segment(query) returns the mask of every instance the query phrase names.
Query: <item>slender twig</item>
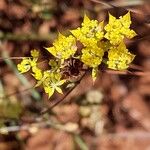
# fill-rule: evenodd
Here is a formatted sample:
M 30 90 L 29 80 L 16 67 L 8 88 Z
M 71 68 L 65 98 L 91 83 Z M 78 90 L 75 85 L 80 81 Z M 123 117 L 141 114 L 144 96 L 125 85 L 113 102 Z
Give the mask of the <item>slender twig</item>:
M 55 123 L 49 120 L 48 121 L 40 122 L 36 122 L 29 124 L 18 126 L 2 127 L 0 128 L 0 132 L 1 134 L 5 134 L 11 132 L 16 132 L 25 130 L 26 131 L 32 131 L 32 128 L 34 131 L 37 127 L 37 130 L 43 128 L 47 127 L 51 127 L 58 130 L 64 131 L 68 133 L 70 133 L 74 135 L 79 135 L 75 132 L 77 131 L 71 131 L 66 129 L 66 124 Z M 142 139 L 149 139 L 150 137 L 150 132 L 140 131 L 134 131 L 136 132 L 132 131 L 134 132 L 128 132 L 112 133 L 102 134 L 101 137 L 102 139 L 107 137 L 107 139 L 122 138 L 127 138 L 131 137 L 129 138 Z
M 59 130 L 64 131 L 71 134 L 76 135 L 78 134 L 78 126 L 72 127 L 72 129 L 68 128 L 67 129 L 67 125 L 69 125 L 69 123 L 63 124 L 62 124 L 57 121 L 57 123 L 51 120 L 45 121 L 43 120 L 39 122 L 36 120 L 34 120 L 34 122 L 29 124 L 21 125 L 12 126 L 4 127 L 0 127 L 0 134 L 4 134 L 12 132 L 24 131 L 23 130 L 31 132 L 35 132 L 42 128 L 47 128 L 47 127 L 51 128 L 49 127 Z M 75 124 L 76 123 L 72 123 L 71 125 Z
M 145 71 L 143 67 L 133 64 L 131 64 L 130 63 L 129 68 L 141 71 Z
M 131 40 L 126 43 L 130 45 L 131 44 L 133 44 L 140 41 L 145 40 L 149 40 L 150 39 L 150 35 L 147 35 L 133 40 Z
M 0 61 L 3 60 L 1 61 L 10 60 L 18 60 L 26 58 L 34 58 L 32 57 L 3 57 L 5 58 L 1 57 L 0 56 Z M 47 59 L 40 62 L 37 62 L 37 64 L 40 64 L 46 62 L 47 60 L 48 62 L 47 57 L 43 57 L 40 59 Z
M 89 0 L 98 4 L 100 4 L 103 6 L 99 9 L 102 11 L 102 10 L 114 8 L 114 9 L 119 8 L 120 8 L 120 7 L 126 11 L 130 11 L 135 14 L 141 15 L 148 16 L 148 14 L 142 13 L 131 8 L 129 7 L 134 6 L 136 6 L 146 4 L 150 4 L 150 2 L 148 1 L 137 0 L 133 1 L 125 1 L 117 2 L 119 1 L 106 2 L 99 0 Z M 145 22 L 141 22 L 147 24 L 149 24 L 149 22 L 147 23 L 147 19 Z M 127 8 L 128 7 L 130 8 Z
M 141 72 L 139 71 L 131 72 L 127 70 L 126 71 L 122 71 L 110 70 L 109 69 L 107 70 L 103 71 L 109 74 L 113 74 L 122 75 L 128 75 L 141 76 L 146 76 L 150 75 L 150 72 L 146 71 L 148 72 Z
M 103 5 L 103 9 L 106 9 L 120 7 L 125 7 L 129 6 L 127 7 L 132 6 L 141 5 L 145 3 L 142 1 L 133 1 L 129 2 L 129 1 L 120 2 L 120 3 L 117 1 L 110 2 L 106 2 L 99 0 L 89 0 L 96 3 L 101 4 Z
M 57 105 L 63 101 L 64 101 L 67 96 L 80 84 L 81 80 L 85 77 L 86 73 L 86 71 L 85 71 L 79 80 L 75 82 L 75 85 L 69 90 L 68 91 L 64 96 L 53 104 L 53 105 L 46 109 L 42 111 L 41 111 L 40 115 L 42 115 L 50 111 Z
M 31 57 L 3 57 L 5 58 L 1 57 L 0 56 L 0 60 L 7 60 L 7 59 L 11 60 L 9 59 L 14 60 L 19 60 L 17 59 L 21 60 L 19 59 L 29 58 L 33 58 Z
M 145 139 L 150 138 L 150 132 L 140 131 L 134 131 L 136 132 L 132 131 L 134 132 L 129 132 L 115 133 L 109 133 L 103 136 L 105 137 L 105 136 L 109 138 L 130 138 L 128 137 L 139 139 Z M 101 137 L 103 137 L 102 135 Z

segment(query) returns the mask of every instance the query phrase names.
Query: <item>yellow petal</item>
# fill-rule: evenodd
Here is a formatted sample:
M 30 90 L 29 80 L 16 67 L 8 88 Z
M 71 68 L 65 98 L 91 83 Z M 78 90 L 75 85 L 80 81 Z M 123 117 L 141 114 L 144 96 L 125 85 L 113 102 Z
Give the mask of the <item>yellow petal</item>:
M 109 13 L 109 23 L 113 23 L 116 19 L 116 18 Z
M 98 73 L 98 68 L 96 67 L 97 68 L 92 68 L 92 75 L 93 83 L 94 83 L 97 77 Z
M 90 22 L 90 20 L 86 14 L 84 16 L 83 24 L 88 24 L 86 23 Z
M 65 36 L 59 32 L 58 35 L 58 39 L 65 38 Z
M 102 31 L 104 25 L 104 21 L 103 21 L 99 23 L 99 27 L 101 28 Z
M 50 47 L 48 48 L 44 48 L 47 50 L 53 55 L 56 56 L 56 52 L 54 47 Z
M 39 51 L 35 49 L 34 49 L 32 50 L 31 51 L 31 56 L 35 58 L 39 57 Z
M 125 22 L 130 22 L 131 20 L 130 12 L 129 12 L 122 17 Z
M 67 80 L 62 80 L 58 82 L 57 85 L 59 85 L 59 86 L 65 83 L 66 81 Z
M 44 87 L 45 92 L 47 93 L 49 98 L 54 94 L 54 88 L 48 87 Z
M 63 94 L 63 92 L 62 92 L 61 88 L 57 87 L 56 86 L 56 91 L 61 94 Z

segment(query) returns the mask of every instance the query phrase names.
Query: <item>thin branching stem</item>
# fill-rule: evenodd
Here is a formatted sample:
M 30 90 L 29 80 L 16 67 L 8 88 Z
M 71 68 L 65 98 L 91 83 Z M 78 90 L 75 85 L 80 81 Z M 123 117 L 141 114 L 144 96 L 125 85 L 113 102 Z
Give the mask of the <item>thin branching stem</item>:
M 149 71 L 145 72 L 137 71 L 132 72 L 127 70 L 125 71 L 117 71 L 108 69 L 103 72 L 105 72 L 109 74 L 123 75 L 128 75 L 141 76 L 149 76 L 150 74 L 150 72 Z
M 96 3 L 101 4 L 104 6 L 103 9 L 106 9 L 120 7 L 127 7 L 140 5 L 144 4 L 144 2 L 140 0 L 134 1 L 128 2 L 130 1 L 120 2 L 116 1 L 110 2 L 106 2 L 99 0 L 89 0 Z
M 31 57 L 5 57 L 7 58 L 3 57 L 5 58 L 1 57 L 0 56 L 0 60 L 4 61 L 2 60 L 9 60 L 7 59 L 11 60 L 9 59 L 14 60 L 18 60 L 26 58 L 33 58 Z

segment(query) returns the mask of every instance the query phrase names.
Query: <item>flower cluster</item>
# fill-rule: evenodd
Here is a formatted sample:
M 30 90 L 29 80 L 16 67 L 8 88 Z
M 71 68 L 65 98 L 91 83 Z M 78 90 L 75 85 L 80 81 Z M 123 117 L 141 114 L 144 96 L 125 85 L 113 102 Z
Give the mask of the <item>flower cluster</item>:
M 75 36 L 74 38 L 72 35 L 71 35 L 67 37 L 66 37 L 63 35 L 59 33 L 58 39 L 54 41 L 53 46 L 53 47 L 46 48 L 52 55 L 59 59 L 64 60 L 69 58 L 74 55 L 77 49 L 76 42 Z
M 116 70 L 124 70 L 128 68 L 130 63 L 132 62 L 135 56 L 129 52 L 124 43 L 125 38 L 131 39 L 137 34 L 130 28 L 131 22 L 130 11 L 128 13 L 118 19 L 113 16 L 109 13 L 109 20 L 108 24 L 104 27 L 104 22 L 99 22 L 96 20 L 90 20 L 85 14 L 83 22 L 79 28 L 69 31 L 72 33 L 68 36 L 65 36 L 59 33 L 58 38 L 54 41 L 53 46 L 45 49 L 55 58 L 49 60 L 49 63 L 50 69 L 44 71 L 38 67 L 38 61 L 39 53 L 36 49 L 31 51 L 31 57 L 25 58 L 17 65 L 18 69 L 21 73 L 25 73 L 31 70 L 31 74 L 37 81 L 36 86 L 42 86 L 47 94 L 51 97 L 56 90 L 58 93 L 62 93 L 61 86 L 66 82 L 68 78 L 63 75 L 64 68 L 68 67 L 72 72 L 74 68 L 71 68 L 68 62 L 75 60 L 76 64 L 80 61 L 82 64 L 82 67 L 75 69 L 79 71 L 75 71 L 80 73 L 83 66 L 86 66 L 86 68 L 91 68 L 93 81 L 96 79 L 101 64 L 104 63 L 108 68 Z M 77 42 L 79 42 L 83 45 L 81 50 L 78 49 Z
M 36 86 L 38 86 L 42 84 L 43 87 L 45 91 L 45 93 L 47 93 L 50 98 L 54 93 L 55 90 L 59 93 L 63 94 L 61 93 L 63 93 L 60 87 L 60 86 L 64 84 L 66 80 L 60 78 L 62 78 L 62 77 L 60 73 L 48 71 L 44 71 L 43 74 L 42 79 L 38 81 Z
M 103 28 L 103 22 L 100 22 L 100 23 L 96 20 L 90 20 L 85 14 L 84 18 L 81 29 L 80 27 L 76 29 L 71 31 L 71 32 L 84 46 L 93 47 L 93 45 L 98 44 L 96 43 L 102 39 L 104 35 Z
M 132 38 L 137 34 L 132 30 L 130 30 L 131 20 L 130 16 L 130 12 L 127 13 L 127 14 L 122 17 L 121 15 L 119 19 L 117 19 L 113 16 L 110 13 L 109 16 L 109 22 L 105 27 L 104 29 L 106 30 L 106 33 L 104 37 L 109 40 L 112 45 L 117 45 L 122 42 L 123 38 L 124 40 L 124 37 L 126 37 L 130 39 Z
M 134 55 L 129 52 L 128 51 L 126 48 L 125 44 L 123 42 L 118 45 L 120 46 L 115 47 L 117 46 L 114 46 L 110 47 L 110 49 L 108 53 L 108 62 L 107 60 L 108 68 L 110 68 L 116 70 L 124 70 L 128 68 L 130 61 L 131 63 L 135 56 L 136 55 Z
M 42 77 L 42 71 L 38 68 L 37 63 L 39 55 L 39 52 L 38 51 L 34 49 L 35 50 L 31 50 L 31 55 L 32 57 L 27 58 L 23 58 L 22 62 L 21 63 L 17 65 L 18 69 L 20 72 L 21 73 L 25 73 L 29 71 L 30 69 L 32 70 L 32 74 L 33 76 L 36 80 L 40 80 Z

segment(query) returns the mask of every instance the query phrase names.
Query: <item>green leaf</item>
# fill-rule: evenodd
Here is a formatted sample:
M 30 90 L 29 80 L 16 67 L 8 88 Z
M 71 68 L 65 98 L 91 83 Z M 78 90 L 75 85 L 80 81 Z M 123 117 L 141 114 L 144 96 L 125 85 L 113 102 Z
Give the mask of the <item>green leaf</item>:
M 81 150 L 89 150 L 88 146 L 87 145 L 83 139 L 78 135 L 74 135 L 74 139 L 76 143 L 77 143 Z

